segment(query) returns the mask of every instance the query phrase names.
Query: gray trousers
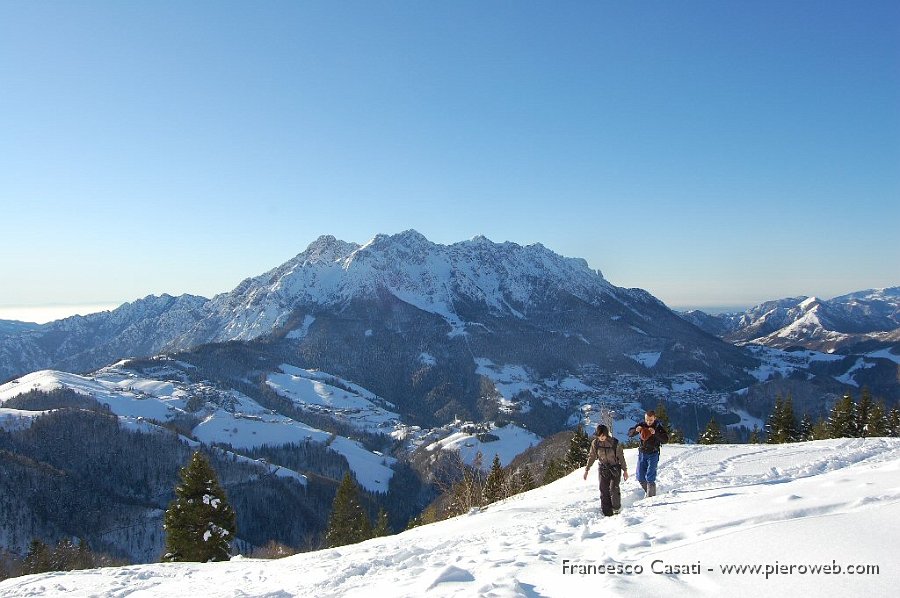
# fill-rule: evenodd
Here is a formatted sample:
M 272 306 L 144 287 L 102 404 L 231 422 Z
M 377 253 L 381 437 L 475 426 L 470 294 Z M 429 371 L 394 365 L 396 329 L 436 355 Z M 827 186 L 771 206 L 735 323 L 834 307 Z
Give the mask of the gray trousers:
M 612 516 L 614 510 L 618 511 L 621 507 L 621 502 L 620 483 L 621 473 L 617 468 L 614 473 L 605 471 L 601 467 L 600 478 L 600 486 L 601 508 L 603 515 L 608 516 Z

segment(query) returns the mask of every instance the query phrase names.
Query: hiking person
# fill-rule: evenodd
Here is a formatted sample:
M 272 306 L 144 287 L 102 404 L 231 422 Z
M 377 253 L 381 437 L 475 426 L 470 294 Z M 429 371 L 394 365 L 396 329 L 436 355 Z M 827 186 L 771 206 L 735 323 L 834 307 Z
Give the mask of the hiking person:
M 585 481 L 594 461 L 598 461 L 601 499 L 601 510 L 604 516 L 611 516 L 619 513 L 621 508 L 620 477 L 624 473 L 624 480 L 628 479 L 627 467 L 622 446 L 616 438 L 611 436 L 608 429 L 605 425 L 598 425 L 589 450 L 588 459 L 584 474 Z
M 656 495 L 656 484 L 657 468 L 660 455 L 660 445 L 668 441 L 668 434 L 661 422 L 658 421 L 654 410 L 647 410 L 643 421 L 639 422 L 633 427 L 628 430 L 627 434 L 630 438 L 640 434 L 640 443 L 638 456 L 637 479 L 648 498 Z

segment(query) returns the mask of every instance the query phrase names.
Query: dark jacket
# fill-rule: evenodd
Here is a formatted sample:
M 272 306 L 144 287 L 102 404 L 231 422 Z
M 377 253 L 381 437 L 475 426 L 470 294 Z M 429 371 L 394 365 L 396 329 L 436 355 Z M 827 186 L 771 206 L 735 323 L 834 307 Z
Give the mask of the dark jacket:
M 622 444 L 612 437 L 608 437 L 604 440 L 600 440 L 600 438 L 595 436 L 592 440 L 586 467 L 588 471 L 595 461 L 599 461 L 600 473 L 601 477 L 606 472 L 617 475 L 617 472 L 612 468 L 616 466 L 620 467 L 622 471 L 627 471 L 627 467 Z
M 639 451 L 645 453 L 659 453 L 661 444 L 668 442 L 668 434 L 658 418 L 652 427 L 644 421 L 639 422 L 633 427 L 628 430 L 627 435 L 633 437 L 639 434 L 642 428 L 649 428 L 651 427 L 655 429 L 655 434 L 653 434 L 646 440 L 641 440 L 640 443 Z

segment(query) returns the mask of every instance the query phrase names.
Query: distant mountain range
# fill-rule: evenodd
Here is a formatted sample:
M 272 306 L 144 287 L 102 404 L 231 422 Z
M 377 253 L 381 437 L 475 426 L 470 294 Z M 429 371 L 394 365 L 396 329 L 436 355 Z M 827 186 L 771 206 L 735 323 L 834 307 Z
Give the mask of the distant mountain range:
M 729 342 L 740 344 L 752 343 L 777 348 L 801 347 L 824 352 L 839 352 L 868 351 L 887 346 L 900 344 L 900 287 L 860 291 L 826 300 L 806 296 L 769 301 L 740 313 L 708 314 L 697 310 L 684 313 L 683 317 L 700 328 Z
M 363 246 L 323 235 L 298 256 L 263 275 L 243 281 L 233 290 L 210 299 L 193 296 L 150 296 L 108 312 L 68 318 L 0 338 L 0 378 L 5 379 L 47 367 L 87 372 L 119 359 L 187 349 L 205 343 L 262 339 L 284 339 L 311 351 L 329 353 L 337 360 L 342 356 L 328 348 L 341 344 L 363 351 L 365 345 L 384 350 L 383 343 L 400 345 L 413 358 L 408 369 L 420 369 L 416 362 L 423 352 L 433 356 L 467 354 L 473 371 L 475 357 L 527 365 L 540 369 L 572 368 L 592 364 L 605 370 L 639 374 L 649 369 L 637 355 L 653 355 L 653 374 L 699 373 L 715 388 L 739 387 L 747 381 L 745 370 L 755 362 L 743 352 L 698 331 L 644 290 L 616 288 L 580 259 L 564 258 L 540 245 L 497 244 L 481 237 L 447 246 L 435 244 L 413 230 L 391 236 L 379 235 Z

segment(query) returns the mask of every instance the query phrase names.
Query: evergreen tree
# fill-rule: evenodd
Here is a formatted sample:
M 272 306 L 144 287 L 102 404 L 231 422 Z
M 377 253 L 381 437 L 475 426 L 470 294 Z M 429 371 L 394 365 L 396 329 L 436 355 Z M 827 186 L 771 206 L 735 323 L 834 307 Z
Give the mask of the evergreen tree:
M 888 422 L 888 434 L 892 437 L 900 437 L 900 408 L 894 407 L 889 413 L 887 418 Z
M 519 473 L 519 484 L 518 482 L 519 492 L 527 492 L 537 487 L 537 485 L 528 466 L 524 466 Z
M 766 443 L 771 444 L 781 443 L 780 424 L 783 419 L 783 402 L 780 394 L 777 395 L 774 403 L 773 410 L 767 419 L 764 429 L 766 434 Z
M 873 406 L 871 394 L 868 388 L 864 387 L 861 392 L 860 399 L 856 407 L 855 418 L 855 422 L 856 436 L 863 437 L 871 436 L 868 429 L 870 413 Z
M 834 405 L 827 423 L 830 438 L 834 438 L 857 437 L 856 418 L 856 411 L 852 396 L 848 393 Z
M 785 398 L 782 409 L 780 424 L 780 433 L 784 443 L 799 441 L 799 427 L 796 416 L 793 409 L 792 397 L 790 394 Z
M 793 410 L 792 399 L 790 395 L 783 401 L 779 394 L 776 398 L 773 410 L 766 423 L 767 443 L 772 444 L 794 442 L 799 439 L 799 427 Z
M 373 531 L 373 537 L 381 537 L 391 535 L 391 530 L 387 513 L 382 507 L 378 513 L 375 527 Z
M 500 462 L 499 456 L 495 454 L 490 471 L 484 486 L 484 500 L 485 504 L 489 504 L 501 499 L 505 498 L 503 490 L 505 481 L 505 475 Z
M 407 530 L 424 525 L 430 524 L 438 521 L 438 516 L 437 509 L 432 505 L 426 508 L 420 515 L 413 518 L 407 524 Z
M 558 460 L 554 458 L 551 458 L 544 463 L 545 468 L 544 475 L 542 479 L 542 485 L 548 484 L 566 475 L 566 470 L 562 463 Z
M 721 430 L 714 416 L 712 417 L 709 422 L 704 432 L 703 432 L 698 440 L 699 444 L 721 444 L 725 441 Z
M 797 438 L 800 441 L 808 441 L 813 440 L 813 424 L 812 419 L 808 412 L 806 412 L 800 422 L 798 427 Z
M 52 554 L 48 546 L 39 540 L 35 539 L 30 543 L 28 552 L 27 552 L 22 564 L 22 571 L 25 575 L 48 572 L 53 570 L 51 563 Z
M 867 437 L 884 437 L 889 435 L 889 423 L 885 412 L 885 408 L 883 402 L 879 401 L 873 404 L 869 412 L 865 428 Z
M 570 443 L 569 449 L 565 459 L 566 473 L 570 472 L 585 466 L 590 448 L 591 440 L 584 430 L 582 425 L 578 424 Z
M 820 418 L 815 424 L 812 429 L 812 440 L 818 440 L 826 439 L 831 438 L 827 422 L 824 419 Z
M 361 542 L 368 539 L 372 536 L 371 522 L 362 505 L 360 498 L 359 488 L 348 471 L 344 477 L 338 489 L 332 506 L 332 510 L 326 535 L 326 545 L 331 548 Z
M 236 532 L 236 516 L 227 499 L 214 470 L 200 451 L 194 453 L 189 463 L 179 471 L 180 483 L 175 490 L 175 498 L 166 511 L 164 518 L 164 528 L 166 532 L 166 561 L 190 561 L 203 562 L 229 560 L 230 544 Z
M 761 440 L 760 439 L 760 431 L 757 425 L 754 424 L 754 427 L 749 437 L 748 442 L 750 444 L 760 444 Z

